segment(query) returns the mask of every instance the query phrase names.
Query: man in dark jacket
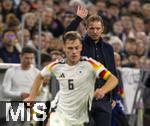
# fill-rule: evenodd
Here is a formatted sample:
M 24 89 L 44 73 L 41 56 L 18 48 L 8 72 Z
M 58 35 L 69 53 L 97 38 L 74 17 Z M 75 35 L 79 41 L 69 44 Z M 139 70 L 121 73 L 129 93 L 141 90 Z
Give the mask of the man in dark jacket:
M 87 32 L 82 41 L 83 43 L 83 48 L 82 55 L 84 56 L 91 57 L 96 60 L 99 61 L 103 64 L 104 64 L 107 69 L 111 71 L 115 76 L 116 74 L 116 70 L 115 65 L 113 48 L 106 42 L 105 43 L 101 37 L 101 33 L 102 34 L 104 30 L 104 26 L 103 21 L 101 17 L 97 15 L 91 15 L 87 20 L 86 29 L 87 27 Z M 93 99 L 92 108 L 92 117 L 94 121 L 96 126 L 111 126 L 111 118 L 112 106 L 111 108 L 112 99 L 111 92 L 107 94 L 106 93 L 103 99 L 99 100 Z M 84 18 L 88 15 L 88 11 L 83 7 L 79 6 L 77 8 L 77 13 L 76 11 L 77 17 L 71 23 L 67 28 L 65 32 L 69 31 L 73 31 L 76 30 L 83 18 Z M 104 83 L 105 82 L 101 79 L 98 79 L 96 82 L 95 86 L 95 90 L 101 87 Z

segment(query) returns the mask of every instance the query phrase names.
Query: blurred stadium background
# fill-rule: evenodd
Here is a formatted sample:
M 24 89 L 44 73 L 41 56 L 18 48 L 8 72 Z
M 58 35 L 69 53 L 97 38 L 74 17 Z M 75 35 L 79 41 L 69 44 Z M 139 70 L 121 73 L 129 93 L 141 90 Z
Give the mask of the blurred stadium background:
M 34 63 L 40 70 L 41 66 L 41 54 L 47 54 L 51 56 L 53 60 L 64 57 L 64 54 L 62 48 L 62 35 L 66 27 L 75 17 L 75 9 L 78 4 L 85 6 L 88 10 L 90 14 L 97 14 L 103 17 L 104 22 L 105 26 L 105 31 L 103 35 L 103 39 L 104 39 L 113 46 L 115 53 L 115 59 L 117 68 L 121 72 L 121 76 L 123 84 L 124 94 L 123 101 L 124 99 L 124 110 L 129 119 L 128 119 L 131 126 L 150 126 L 150 0 L 0 0 L 0 84 L 2 84 L 4 74 L 7 69 L 20 63 L 18 59 L 22 47 L 27 45 L 32 47 L 37 51 L 36 59 Z M 82 22 L 78 30 L 83 36 L 86 30 L 85 26 L 85 22 Z M 3 49 L 8 46 L 14 47 L 13 52 L 5 51 Z M 2 92 L 0 89 L 0 100 L 2 101 L 6 100 L 1 93 Z M 2 119 L 5 114 L 1 113 L 0 115 Z M 9 35 L 5 36 L 5 32 L 9 32 Z M 4 109 L 1 106 L 0 110 Z

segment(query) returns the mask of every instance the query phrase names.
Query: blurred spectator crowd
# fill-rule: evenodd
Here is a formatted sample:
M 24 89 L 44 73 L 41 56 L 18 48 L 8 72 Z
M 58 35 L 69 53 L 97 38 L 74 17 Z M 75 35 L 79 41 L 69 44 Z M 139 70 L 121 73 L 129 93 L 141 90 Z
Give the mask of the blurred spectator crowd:
M 145 0 L 81 0 L 0 0 L 0 62 L 9 63 L 20 63 L 19 55 L 22 47 L 27 45 L 33 47 L 38 53 L 39 49 L 41 53 L 47 54 L 51 56 L 53 60 L 61 58 L 65 56 L 62 49 L 62 35 L 65 29 L 69 24 L 75 17 L 75 11 L 78 4 L 85 6 L 88 10 L 89 14 L 97 14 L 103 17 L 105 27 L 105 31 L 102 38 L 113 46 L 115 53 L 115 58 L 117 67 L 146 68 L 150 67 L 150 38 L 148 42 L 150 27 L 150 2 Z M 81 35 L 84 35 L 86 30 L 85 21 L 83 21 L 78 29 Z M 38 54 L 36 58 L 38 60 Z

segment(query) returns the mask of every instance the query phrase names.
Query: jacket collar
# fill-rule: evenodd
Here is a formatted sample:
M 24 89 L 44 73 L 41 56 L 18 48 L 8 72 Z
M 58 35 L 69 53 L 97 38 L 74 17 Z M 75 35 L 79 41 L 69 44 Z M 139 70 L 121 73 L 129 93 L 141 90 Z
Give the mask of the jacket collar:
M 93 39 L 92 39 L 86 34 L 84 38 L 86 42 L 86 44 L 93 45 L 95 43 Z M 97 43 L 98 45 L 102 46 L 103 42 L 102 38 L 100 38 Z

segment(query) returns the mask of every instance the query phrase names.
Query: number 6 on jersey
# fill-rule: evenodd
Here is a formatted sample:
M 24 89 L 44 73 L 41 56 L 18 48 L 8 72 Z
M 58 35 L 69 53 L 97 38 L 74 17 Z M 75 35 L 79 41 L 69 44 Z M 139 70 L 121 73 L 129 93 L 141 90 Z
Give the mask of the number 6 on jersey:
M 73 90 L 74 88 L 74 86 L 73 79 L 69 79 L 68 82 L 68 88 L 69 90 Z

